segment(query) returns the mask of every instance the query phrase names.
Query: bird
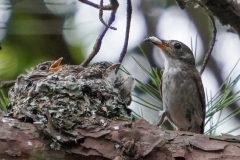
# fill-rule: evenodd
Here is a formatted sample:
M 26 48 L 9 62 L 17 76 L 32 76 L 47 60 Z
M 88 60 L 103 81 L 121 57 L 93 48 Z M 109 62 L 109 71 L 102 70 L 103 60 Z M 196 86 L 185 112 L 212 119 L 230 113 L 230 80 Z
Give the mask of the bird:
M 114 64 L 109 67 L 104 71 L 106 72 L 103 72 L 102 76 L 104 80 L 112 85 L 114 84 L 117 78 L 116 69 L 120 67 L 121 64 L 119 63 L 115 63 L 117 64 Z
M 206 107 L 204 90 L 199 71 L 196 69 L 194 56 L 190 48 L 183 43 L 176 40 L 162 40 L 158 38 L 151 36 L 153 37 L 146 38 L 144 42 L 149 42 L 161 49 L 164 56 L 165 61 L 164 66 L 165 68 L 163 73 L 161 82 L 159 90 L 162 98 L 163 104 L 163 113 L 157 124 L 158 127 L 163 123 L 166 117 L 179 131 L 187 131 L 195 133 L 203 134 L 204 133 L 205 107 Z
M 61 62 L 63 59 L 62 57 L 55 61 L 47 61 L 39 64 L 34 67 L 28 71 L 24 77 L 29 80 L 37 80 L 46 77 L 53 72 L 59 71 L 59 70 L 65 65 L 61 66 Z M 5 81 L 0 84 L 0 88 L 8 88 L 14 86 L 14 85 L 18 79 L 17 80 L 13 80 Z M 18 77 L 22 77 L 22 74 L 21 76 Z
M 59 71 L 64 65 L 61 66 L 61 63 L 63 59 L 63 57 L 59 58 L 58 60 L 54 61 L 48 61 L 41 63 L 37 65 L 28 72 L 26 77 L 31 80 L 40 79 L 47 76 L 52 73 L 55 72 Z
M 49 61 L 43 62 L 37 65 L 31 69 L 25 74 L 18 76 L 16 80 L 9 81 L 3 82 L 1 83 L 1 87 L 4 88 L 9 87 L 13 87 L 9 90 L 8 95 L 10 101 L 14 99 L 17 92 L 18 93 L 20 88 L 20 91 L 22 88 L 26 89 L 32 86 L 36 82 L 41 79 L 47 77 L 47 76 L 56 72 L 60 70 L 64 65 L 61 65 L 61 62 L 63 58 L 62 57 L 55 61 Z
M 131 93 L 135 85 L 135 79 L 131 76 L 133 75 L 126 75 L 126 76 L 122 78 L 117 80 L 115 83 L 115 87 L 118 88 L 119 92 L 119 95 L 121 99 L 121 103 L 122 102 L 127 106 L 129 106 L 131 104 L 132 98 Z
M 81 72 L 79 72 L 79 74 L 78 78 L 89 79 L 96 78 L 96 79 L 100 78 L 101 79 L 104 74 L 104 73 L 106 70 L 108 68 L 112 66 L 112 63 L 107 61 L 103 61 L 99 62 L 96 62 L 91 65 L 85 69 Z

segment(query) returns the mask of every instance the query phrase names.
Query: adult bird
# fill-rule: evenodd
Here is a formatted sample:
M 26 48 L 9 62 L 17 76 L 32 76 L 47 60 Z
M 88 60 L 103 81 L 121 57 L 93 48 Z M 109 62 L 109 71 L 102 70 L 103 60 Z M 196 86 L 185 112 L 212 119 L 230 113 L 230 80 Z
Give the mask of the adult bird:
M 150 37 L 144 40 L 147 42 L 150 42 L 155 45 L 162 50 L 165 60 L 165 68 L 162 77 L 162 81 L 160 87 L 160 93 L 162 97 L 164 111 L 157 125 L 161 125 L 166 117 L 167 117 L 169 121 L 173 123 L 179 130 L 187 131 L 204 134 L 205 106 L 205 98 L 204 91 L 199 71 L 195 68 L 195 60 L 192 51 L 186 45 L 181 42 L 174 40 L 161 40 L 155 37 Z

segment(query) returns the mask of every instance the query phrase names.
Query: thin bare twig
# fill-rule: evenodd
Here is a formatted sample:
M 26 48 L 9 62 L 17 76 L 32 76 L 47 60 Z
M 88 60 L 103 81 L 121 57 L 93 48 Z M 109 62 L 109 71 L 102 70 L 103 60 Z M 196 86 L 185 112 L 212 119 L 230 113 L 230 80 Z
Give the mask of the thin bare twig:
M 128 43 L 129 39 L 130 27 L 131 21 L 132 11 L 132 7 L 131 0 L 127 0 L 127 19 L 126 26 L 125 39 L 123 48 L 119 58 L 119 63 L 121 64 L 123 60 L 123 59 L 125 56 L 127 52 Z
M 97 9 L 101 8 L 100 7 L 100 6 L 87 0 L 78 0 L 81 2 L 93 7 Z
M 99 19 L 105 27 L 107 27 L 114 30 L 117 30 L 117 28 L 110 26 L 108 24 L 107 25 L 103 19 L 103 6 L 104 8 L 103 4 L 103 0 L 100 0 L 100 4 L 99 13 Z
M 205 56 L 203 63 L 203 65 L 200 71 L 200 75 L 201 74 L 203 73 L 208 62 L 211 56 L 212 51 L 214 47 L 216 39 L 217 29 L 215 24 L 214 17 L 211 15 L 209 15 L 210 18 L 212 22 L 213 26 L 213 37 L 211 46 L 209 50 Z
M 110 27 L 105 27 L 103 31 L 100 34 L 96 40 L 95 45 L 94 43 L 93 49 L 91 53 L 84 61 L 81 65 L 84 67 L 88 65 L 90 62 L 96 55 L 99 51 L 101 46 L 102 40 L 109 28 Z M 117 0 L 110 0 L 110 4 L 112 7 L 112 11 L 108 22 L 108 26 L 112 26 L 110 25 L 114 22 L 115 18 L 115 15 L 117 11 L 119 5 Z M 82 3 L 82 0 L 78 0 L 81 1 Z
M 101 8 L 100 5 L 90 2 L 92 1 L 84 0 L 78 0 L 81 2 L 93 7 L 97 9 L 100 9 Z M 110 0 L 110 4 L 108 5 L 103 6 L 102 9 L 103 10 L 113 10 L 112 2 L 113 3 L 117 3 L 113 1 L 117 1 L 115 0 Z

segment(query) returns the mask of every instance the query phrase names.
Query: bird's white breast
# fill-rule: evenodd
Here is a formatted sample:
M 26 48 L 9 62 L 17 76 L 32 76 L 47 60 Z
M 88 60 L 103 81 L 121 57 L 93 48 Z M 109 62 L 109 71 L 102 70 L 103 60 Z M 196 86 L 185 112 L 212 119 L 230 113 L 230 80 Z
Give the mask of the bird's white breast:
M 179 68 L 175 67 L 166 67 L 164 72 L 163 75 L 162 86 L 163 106 L 165 110 L 169 113 L 170 117 L 174 123 L 178 126 L 181 126 L 181 128 L 188 128 L 190 125 L 186 118 L 187 109 L 192 107 L 191 104 L 188 104 L 189 99 L 195 99 L 193 98 L 197 95 L 195 94 L 189 94 L 189 90 L 188 89 L 193 87 L 196 91 L 197 90 L 196 86 L 190 85 L 195 83 L 193 82 L 189 82 L 193 79 L 186 78 L 188 77 L 187 73 Z

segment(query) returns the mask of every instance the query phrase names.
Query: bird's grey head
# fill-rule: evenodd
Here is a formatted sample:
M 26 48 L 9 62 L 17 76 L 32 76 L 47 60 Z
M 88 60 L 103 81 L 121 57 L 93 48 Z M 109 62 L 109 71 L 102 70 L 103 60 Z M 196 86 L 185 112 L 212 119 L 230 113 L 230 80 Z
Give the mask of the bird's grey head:
M 115 81 L 117 77 L 116 70 L 117 69 L 119 68 L 121 64 L 119 63 L 115 63 L 117 64 L 113 64 L 105 70 L 105 73 L 103 73 L 103 78 L 113 84 Z
M 41 63 L 37 65 L 33 68 L 33 72 L 45 72 L 54 71 L 58 71 L 61 67 L 61 62 L 63 58 L 59 58 L 58 60 L 54 61 L 49 61 Z
M 150 42 L 155 45 L 163 51 L 165 59 L 168 63 L 176 63 L 181 61 L 181 64 L 191 65 L 195 65 L 195 62 L 193 54 L 189 47 L 184 44 L 183 43 L 176 40 L 161 40 L 155 37 L 150 37 L 145 39 L 145 42 Z
M 56 72 L 62 68 L 64 66 L 61 66 L 61 62 L 63 58 L 59 58 L 58 60 L 54 61 L 49 61 L 41 63 L 37 65 L 28 73 L 28 77 L 29 79 L 33 79 L 42 77 L 46 77 L 48 75 L 52 72 Z

